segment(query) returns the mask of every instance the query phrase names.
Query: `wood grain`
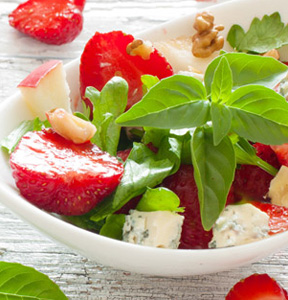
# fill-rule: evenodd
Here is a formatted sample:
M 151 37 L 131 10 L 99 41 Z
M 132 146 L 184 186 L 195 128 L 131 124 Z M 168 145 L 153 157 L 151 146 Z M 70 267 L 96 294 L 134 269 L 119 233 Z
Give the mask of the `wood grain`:
M 0 204 L 0 259 L 9 262 L 17 262 L 33 267 L 46 274 L 59 285 L 69 299 L 97 299 L 101 300 L 134 299 L 202 299 L 223 299 L 233 284 L 242 278 L 256 272 L 261 273 L 268 273 L 288 289 L 288 250 L 283 250 L 261 261 L 248 266 L 222 273 L 199 276 L 174 278 L 166 278 L 147 276 L 111 269 L 89 260 L 56 243 L 25 223 Z M 187 14 L 195 10 L 196 6 L 203 7 L 209 2 L 157 0 L 127 1 L 105 0 L 88 0 L 84 11 L 85 23 L 84 29 L 80 36 L 71 44 L 60 46 L 47 46 L 22 35 L 8 25 L 8 14 L 22 1 L 0 1 L 0 102 L 14 93 L 17 85 L 29 72 L 44 61 L 51 58 L 57 58 L 67 62 L 79 56 L 86 42 L 95 31 L 109 31 L 115 29 L 120 29 L 131 34 L 181 15 Z

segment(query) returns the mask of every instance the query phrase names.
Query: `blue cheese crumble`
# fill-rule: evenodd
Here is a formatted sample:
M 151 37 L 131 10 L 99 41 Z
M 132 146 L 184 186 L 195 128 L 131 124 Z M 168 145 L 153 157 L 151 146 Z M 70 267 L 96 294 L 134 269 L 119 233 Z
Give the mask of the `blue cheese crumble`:
M 213 238 L 209 244 L 209 248 L 217 248 L 233 246 L 245 244 L 253 242 L 268 237 L 269 227 L 269 216 L 265 213 L 251 204 L 242 204 L 240 205 L 228 205 L 223 211 L 220 215 L 213 227 Z
M 130 243 L 154 247 L 163 248 L 177 249 L 179 245 L 184 217 L 176 213 L 168 211 L 163 211 L 143 212 L 135 210 L 131 210 L 129 215 L 126 216 L 126 220 L 123 227 L 123 240 Z

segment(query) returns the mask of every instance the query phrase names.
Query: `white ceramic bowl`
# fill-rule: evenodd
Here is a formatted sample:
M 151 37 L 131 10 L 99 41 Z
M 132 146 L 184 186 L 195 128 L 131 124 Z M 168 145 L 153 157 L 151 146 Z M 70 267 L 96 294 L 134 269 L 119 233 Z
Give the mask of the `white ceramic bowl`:
M 20 196 L 12 178 L 6 154 L 1 151 L 0 160 L 0 201 L 13 212 L 51 238 L 73 249 L 84 256 L 102 264 L 115 268 L 144 274 L 164 276 L 184 276 L 217 272 L 233 268 L 256 261 L 288 245 L 288 232 L 276 235 L 264 240 L 241 246 L 228 248 L 205 250 L 174 250 L 145 247 L 126 243 L 100 236 L 76 227 L 57 218 L 35 207 Z M 287 6 L 287 0 L 237 0 L 214 6 L 209 9 L 215 17 L 215 23 L 225 24 L 224 36 L 232 24 L 237 23 L 247 29 L 254 16 L 261 17 L 265 14 L 270 14 L 276 11 L 281 12 L 283 22 L 288 23 L 288 10 L 283 9 Z M 21 100 L 20 93 L 15 94 L 0 105 L 0 140 L 4 137 L 23 120 L 31 118 L 30 112 Z M 141 33 L 137 35 L 154 41 L 166 39 L 192 33 L 193 14 Z M 72 99 L 78 99 L 78 60 L 66 65 L 67 77 L 71 90 Z

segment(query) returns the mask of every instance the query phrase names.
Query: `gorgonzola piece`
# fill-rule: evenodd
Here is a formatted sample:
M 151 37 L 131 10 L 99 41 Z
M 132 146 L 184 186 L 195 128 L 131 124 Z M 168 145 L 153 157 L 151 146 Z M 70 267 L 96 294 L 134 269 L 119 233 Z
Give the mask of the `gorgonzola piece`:
M 179 245 L 184 217 L 176 213 L 165 211 L 142 212 L 135 210 L 131 210 L 129 215 L 126 216 L 126 220 L 124 224 L 123 231 L 123 240 L 130 243 L 161 248 L 166 248 L 177 249 Z
M 247 204 L 233 205 L 228 205 L 223 211 L 217 220 L 213 228 L 213 238 L 209 244 L 209 248 L 217 248 L 233 246 L 245 244 L 249 243 L 268 237 L 269 227 L 269 216 L 265 213 L 251 204 Z
M 281 167 L 276 176 L 271 180 L 269 189 L 268 196 L 271 200 L 271 203 L 277 205 L 288 207 L 288 168 L 285 166 L 281 166 Z

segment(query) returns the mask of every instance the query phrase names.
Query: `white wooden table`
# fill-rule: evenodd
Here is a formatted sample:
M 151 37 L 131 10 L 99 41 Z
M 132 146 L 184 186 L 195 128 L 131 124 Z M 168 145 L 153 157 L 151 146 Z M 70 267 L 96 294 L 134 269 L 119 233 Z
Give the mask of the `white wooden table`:
M 0 204 L 0 260 L 10 262 L 17 262 L 33 267 L 46 274 L 59 285 L 69 299 L 140 299 L 223 299 L 229 290 L 235 282 L 256 272 L 261 273 L 267 273 L 288 289 L 288 250 L 283 250 L 257 263 L 230 271 L 209 275 L 175 278 L 164 278 L 140 275 L 111 269 L 89 260 L 62 246 L 50 240 L 15 216 L 7 209 Z M 8 25 L 8 13 L 16 7 L 20 0 L 0 0 L 0 102 L 14 93 L 17 85 L 30 71 L 43 62 L 51 58 L 61 59 L 66 62 L 79 56 L 85 44 L 95 31 L 107 31 L 115 29 L 119 29 L 132 34 L 175 17 L 193 12 L 198 7 L 204 7 L 211 3 L 188 0 L 173 1 L 167 0 L 132 0 L 128 1 L 118 0 L 88 0 L 84 12 L 85 23 L 83 32 L 74 42 L 61 46 L 48 46 L 21 35 Z

